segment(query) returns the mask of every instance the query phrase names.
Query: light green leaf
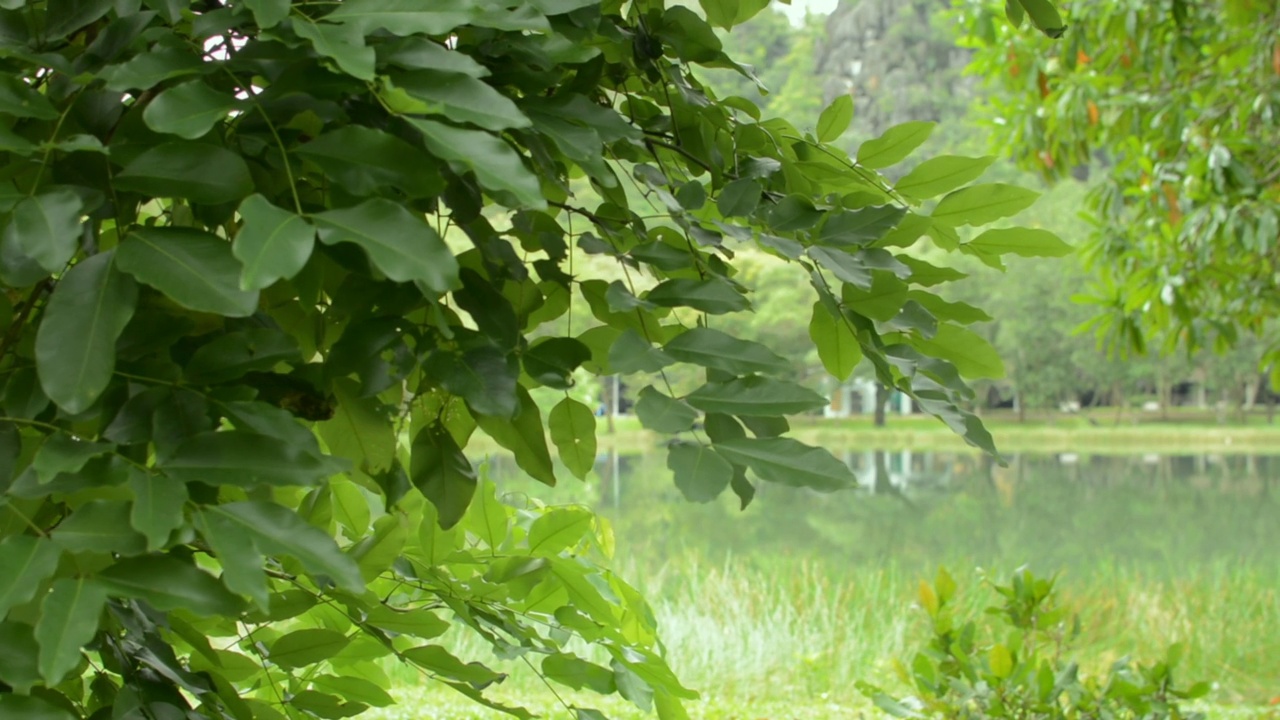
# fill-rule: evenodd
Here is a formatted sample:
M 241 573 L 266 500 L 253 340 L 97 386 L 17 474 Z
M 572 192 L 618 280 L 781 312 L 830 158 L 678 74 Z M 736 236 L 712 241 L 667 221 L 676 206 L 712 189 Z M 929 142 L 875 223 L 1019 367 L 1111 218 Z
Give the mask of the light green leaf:
M 356 380 L 344 377 L 335 379 L 331 387 L 337 401 L 333 419 L 318 424 L 317 429 L 332 455 L 352 460 L 361 470 L 372 476 L 389 468 L 395 456 L 396 443 L 395 432 L 388 412 L 377 397 L 361 398 L 359 392 L 359 384 Z
M 240 275 L 239 288 L 245 291 L 257 290 L 268 287 L 278 280 L 292 278 L 302 269 L 311 255 L 315 238 L 315 229 L 302 217 L 273 205 L 261 195 L 253 194 L 241 203 L 238 211 L 242 219 L 242 224 L 232 244 L 232 253 L 243 265 Z
M 677 278 L 664 281 L 645 294 L 646 300 L 663 307 L 689 307 L 713 314 L 721 314 L 748 309 L 750 304 L 747 298 L 726 281 L 719 278 L 700 280 Z
M 955 227 L 966 225 L 981 225 L 1016 214 L 1034 203 L 1040 193 L 1017 186 L 1001 183 L 991 183 L 967 187 L 948 194 L 936 206 L 931 217 L 936 221 Z
M 431 70 L 417 70 L 395 73 L 390 77 L 395 86 L 422 104 L 414 110 L 423 114 L 442 115 L 455 122 L 473 124 L 484 129 L 496 131 L 527 127 L 533 123 L 519 109 L 513 101 L 483 81 L 469 74 Z
M 60 579 L 54 582 L 48 595 L 43 599 L 34 633 L 39 648 L 38 665 L 41 675 L 49 686 L 58 685 L 81 661 L 81 648 L 92 640 L 98 629 L 100 615 L 107 598 L 107 590 L 95 580 L 81 577 Z
M 258 293 L 239 289 L 240 264 L 234 257 L 229 243 L 209 233 L 189 228 L 164 227 L 158 228 L 135 227 L 117 249 L 117 266 L 138 280 L 159 290 L 179 304 L 193 310 L 234 317 L 247 317 L 257 309 Z
M 583 480 L 593 468 L 597 452 L 596 419 L 590 408 L 579 401 L 566 397 L 555 405 L 548 416 L 548 430 L 553 443 L 557 449 L 561 460 L 572 474 Z
M 901 124 L 890 128 L 877 138 L 864 143 L 858 148 L 857 159 L 858 164 L 871 169 L 879 169 L 891 166 L 905 159 L 930 136 L 937 123 L 932 122 L 914 121 Z
M 829 247 L 814 246 L 809 248 L 807 252 L 820 265 L 828 270 L 840 280 L 864 290 L 870 289 L 873 281 L 872 269 L 863 262 L 860 255 Z
M 573 507 L 561 507 L 549 510 L 534 521 L 530 528 L 528 539 L 530 555 L 547 556 L 557 555 L 562 551 L 575 545 L 591 530 L 594 515 L 586 509 Z
M 68 188 L 56 188 L 47 192 L 24 198 L 17 203 L 4 229 L 5 241 L 14 245 L 48 272 L 60 272 L 75 253 L 78 247 L 81 233 L 81 215 L 83 207 L 80 197 Z
M 640 391 L 634 410 L 643 427 L 657 432 L 676 433 L 691 430 L 697 417 L 697 411 L 686 402 L 667 396 L 652 386 L 646 386 Z
M 714 449 L 732 462 L 746 465 L 762 480 L 798 487 L 805 487 L 825 492 L 851 487 L 857 482 L 850 468 L 826 450 L 805 445 L 794 439 L 782 437 L 766 438 L 745 438 L 726 439 L 713 445 Z
M 1047 230 L 1021 227 L 989 229 L 961 247 L 970 247 L 982 253 L 995 255 L 1010 254 L 1026 257 L 1061 257 L 1073 253 L 1073 248 L 1062 240 L 1054 233 Z
M 739 11 L 739 0 L 698 0 L 708 23 L 714 26 L 723 28 L 727 30 L 732 28 L 736 21 Z
M 40 385 L 46 395 L 69 413 L 81 413 L 94 403 L 111 380 L 115 365 L 115 343 L 134 313 L 137 300 L 137 289 L 133 278 L 116 271 L 113 250 L 84 259 L 62 276 L 47 304 L 36 335 L 35 352 Z
M 1051 38 L 1059 38 L 1065 33 L 1066 25 L 1061 15 L 1051 0 L 1009 0 L 1013 2 L 1018 3 L 1023 7 L 1035 26 L 1046 35 Z
M 130 504 L 122 500 L 94 500 L 80 506 L 50 534 L 54 542 L 71 552 L 86 552 L 140 554 L 146 550 L 146 538 L 133 530 L 130 524 Z
M 381 190 L 393 189 L 415 198 L 433 195 L 443 190 L 443 181 L 431 159 L 420 149 L 400 138 L 383 131 L 357 125 L 350 125 L 326 133 L 297 148 L 295 152 L 320 167 L 328 177 L 354 195 L 361 196 L 377 195 Z
M 824 245 L 833 245 L 839 247 L 865 247 L 886 237 L 902 220 L 906 213 L 904 208 L 892 205 L 871 205 L 857 210 L 828 213 L 817 234 L 816 243 Z
M 508 535 L 509 516 L 508 509 L 497 497 L 497 488 L 493 482 L 486 480 L 481 484 L 475 501 L 468 510 L 465 519 L 465 528 L 476 536 L 494 553 L 502 546 Z
M 772 416 L 805 412 L 822 408 L 827 404 L 826 398 L 794 382 L 759 376 L 749 376 L 726 382 L 708 382 L 686 397 L 688 404 L 705 412 L 752 416 Z
M 384 630 L 425 639 L 437 637 L 447 632 L 452 625 L 429 610 L 418 608 L 405 610 L 397 609 L 385 604 L 379 604 L 370 610 L 367 618 L 368 622 Z
M 204 136 L 219 122 L 240 105 L 239 101 L 232 95 L 215 90 L 202 80 L 193 80 L 169 88 L 157 95 L 145 108 L 142 115 L 144 121 L 149 128 L 156 132 L 176 135 L 191 140 Z
M 282 636 L 271 645 L 267 657 L 271 662 L 280 667 L 288 669 L 299 668 L 328 660 L 335 656 L 349 644 L 351 639 L 342 633 L 333 630 L 320 628 L 309 628 L 294 631 Z
M 56 570 L 61 551 L 59 547 L 47 539 L 23 535 L 12 535 L 0 541 L 0 619 L 4 618 L 10 609 L 31 600 Z
M 514 208 L 545 209 L 546 203 L 539 180 L 525 165 L 520 155 L 500 137 L 483 131 L 458 128 L 429 120 L 409 118 L 409 122 L 421 132 L 428 150 L 436 156 L 449 162 L 456 172 L 474 171 L 481 185 L 505 205 Z
M 458 285 L 458 263 L 435 230 L 400 204 L 381 198 L 366 200 L 355 207 L 324 212 L 313 216 L 322 242 L 331 245 L 342 242 L 350 242 L 364 249 L 373 265 L 390 279 L 397 282 L 417 281 L 436 293 L 445 293 Z
M 101 584 L 114 595 L 141 599 L 161 611 L 185 610 L 201 616 L 234 616 L 244 608 L 244 602 L 225 588 L 217 579 L 190 563 L 169 555 L 128 558 L 106 568 L 99 576 Z
M 927 160 L 918 165 L 894 185 L 895 190 L 904 196 L 919 200 L 930 198 L 952 191 L 980 177 L 995 160 L 994 155 L 975 158 L 959 156 L 944 155 Z
M 211 144 L 185 141 L 173 141 L 149 148 L 126 165 L 114 178 L 115 188 L 155 197 L 178 197 L 198 203 L 213 205 L 237 201 L 253 192 L 254 185 L 247 166 L 241 156 L 223 147 Z
M 232 430 L 199 433 L 188 437 L 158 467 L 170 477 L 185 482 L 200 482 L 210 485 L 222 484 L 249 487 L 262 483 L 279 486 L 298 485 L 313 485 L 340 471 L 342 465 L 329 458 L 315 455 L 302 448 L 280 442 L 279 438 L 248 431 Z
M 987 340 L 973 331 L 948 323 L 939 326 L 936 334 L 930 339 L 915 337 L 911 338 L 911 344 L 924 354 L 950 361 L 963 376 L 970 378 L 1000 378 L 1005 376 L 1004 367 L 999 355 Z
M 854 116 L 854 104 L 851 96 L 847 94 L 841 94 L 826 108 L 820 114 L 816 129 L 817 139 L 822 142 L 834 142 L 847 130 Z
M 406 516 L 403 512 L 393 512 L 378 518 L 375 522 L 372 532 L 353 546 L 348 553 L 357 563 L 366 582 L 372 582 L 386 571 L 401 554 L 409 535 L 409 529 Z
M 889 272 L 879 271 L 872 273 L 872 286 L 868 289 L 861 289 L 851 284 L 845 284 L 842 288 L 842 298 L 846 306 L 857 314 L 876 320 L 886 322 L 894 318 L 905 304 L 908 298 L 909 286 Z
M 555 486 L 554 468 L 546 442 L 540 410 L 524 388 L 517 386 L 518 409 L 516 415 L 510 420 L 499 416 L 477 415 L 476 420 L 479 428 L 512 453 L 518 466 L 531 476 L 549 486 Z
M 463 517 L 473 498 L 477 482 L 475 471 L 452 436 L 440 424 L 434 423 L 422 428 L 413 439 L 410 460 L 410 480 L 437 510 L 440 528 L 451 529 Z
M 482 688 L 505 677 L 494 672 L 478 662 L 464 663 L 439 645 L 426 645 L 405 650 L 402 654 L 408 661 L 441 677 Z
M 722 370 L 735 374 L 762 373 L 784 373 L 790 370 L 791 363 L 758 342 L 739 339 L 721 331 L 704 327 L 695 327 L 676 336 L 662 348 L 665 353 L 678 361 L 692 363 L 708 368 Z
M 157 550 L 165 545 L 171 532 L 184 524 L 183 508 L 188 498 L 187 485 L 176 480 L 131 467 L 130 472 L 129 486 L 134 496 L 130 516 L 132 527 L 146 537 L 148 550 Z
M 339 550 L 334 540 L 329 534 L 310 525 L 295 512 L 277 504 L 260 501 L 246 501 L 204 508 L 206 514 L 221 516 L 253 540 L 254 544 L 262 554 L 285 555 L 296 558 L 311 575 L 329 577 L 340 587 L 355 592 L 363 591 L 364 583 L 356 563 Z
M 616 692 L 617 687 L 612 670 L 581 659 L 573 655 L 561 653 L 545 657 L 541 665 L 542 673 L 554 681 L 577 690 L 589 689 L 603 696 Z
M 709 502 L 715 499 L 729 486 L 734 474 L 734 469 L 730 462 L 707 446 L 694 442 L 674 442 L 668 447 L 667 467 L 672 471 L 675 484 L 685 498 L 693 502 Z
M 835 317 L 822 302 L 815 302 L 809 326 L 809 335 L 818 352 L 819 358 L 827 372 L 842 382 L 848 380 L 863 354 L 852 329 L 842 318 Z
M 423 506 L 422 517 L 418 530 L 418 539 L 423 558 L 429 566 L 437 566 L 444 562 L 449 555 L 458 548 L 465 535 L 460 529 L 454 528 L 446 530 L 440 527 L 439 516 L 434 504 L 428 503 Z

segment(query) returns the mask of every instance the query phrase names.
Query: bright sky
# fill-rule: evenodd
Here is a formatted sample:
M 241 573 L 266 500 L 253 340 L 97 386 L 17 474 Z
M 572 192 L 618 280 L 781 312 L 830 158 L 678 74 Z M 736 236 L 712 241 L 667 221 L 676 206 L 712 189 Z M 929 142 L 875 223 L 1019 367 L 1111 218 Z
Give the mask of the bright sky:
M 831 13 L 836 6 L 839 0 L 792 0 L 790 7 L 778 2 L 774 3 L 775 7 L 784 12 L 794 23 L 798 23 L 803 16 L 807 7 L 809 12 L 823 14 Z

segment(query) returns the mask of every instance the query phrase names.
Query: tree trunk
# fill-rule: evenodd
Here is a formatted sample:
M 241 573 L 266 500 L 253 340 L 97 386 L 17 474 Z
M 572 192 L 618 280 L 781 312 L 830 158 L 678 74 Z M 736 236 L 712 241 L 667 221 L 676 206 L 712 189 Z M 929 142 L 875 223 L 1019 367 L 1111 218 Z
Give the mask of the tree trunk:
M 1025 404 L 1022 393 L 1019 390 L 1015 389 L 1014 401 L 1017 411 L 1018 423 L 1025 423 L 1026 419 L 1026 413 Z
M 874 412 L 874 427 L 884 427 L 886 424 L 886 406 L 889 395 L 888 388 L 880 383 L 876 383 L 876 390 Z

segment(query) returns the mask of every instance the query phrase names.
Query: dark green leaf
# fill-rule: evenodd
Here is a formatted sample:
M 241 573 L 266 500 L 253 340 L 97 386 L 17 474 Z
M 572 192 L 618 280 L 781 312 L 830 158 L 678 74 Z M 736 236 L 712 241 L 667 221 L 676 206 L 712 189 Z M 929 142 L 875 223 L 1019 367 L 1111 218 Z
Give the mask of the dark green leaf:
M 331 385 L 336 402 L 333 418 L 320 424 L 317 431 L 325 441 L 332 456 L 349 459 L 367 474 L 373 475 L 387 470 L 395 459 L 396 443 L 395 429 L 388 412 L 376 397 L 360 398 L 358 382 L 349 378 L 336 378 Z
M 411 197 L 425 197 L 439 192 L 443 189 L 442 182 L 431 161 L 422 150 L 397 137 L 382 131 L 356 125 L 349 125 L 322 135 L 299 147 L 296 152 L 317 165 L 331 178 L 353 195 L 362 196 L 374 195 L 380 190 L 389 188 L 401 191 Z
M 627 374 L 640 372 L 655 373 L 676 361 L 660 349 L 656 349 L 635 329 L 629 328 L 618 336 L 609 350 L 609 364 L 614 373 Z
M 845 211 L 829 214 L 818 231 L 816 243 L 839 246 L 865 246 L 884 238 L 902 219 L 907 211 L 903 208 L 891 205 L 880 205 L 867 207 L 852 211 Z
M 95 580 L 87 578 L 63 578 L 54 582 L 50 591 L 43 599 L 34 632 L 35 639 L 39 645 L 38 667 L 41 675 L 49 686 L 56 685 L 81 662 L 81 647 L 92 639 L 98 630 L 100 615 L 107 598 L 107 590 Z
M 574 385 L 573 372 L 583 363 L 591 358 L 591 350 L 578 340 L 573 338 L 550 338 L 532 345 L 523 355 L 523 364 L 526 373 L 536 381 L 549 387 L 560 389 L 568 389 Z
M 129 485 L 134 497 L 130 517 L 133 528 L 146 537 L 148 549 L 155 550 L 164 546 L 171 532 L 184 524 L 183 508 L 189 496 L 185 484 L 157 474 L 153 474 L 131 467 Z
M 807 446 L 793 438 L 743 438 L 727 440 L 714 445 L 715 450 L 733 462 L 745 465 L 763 480 L 798 487 L 805 487 L 826 492 L 852 487 L 856 484 L 856 479 L 849 467 L 833 456 L 828 450 Z
M 416 113 L 442 115 L 455 122 L 473 124 L 484 129 L 498 131 L 531 126 L 531 122 L 511 100 L 483 81 L 469 74 L 434 70 L 418 70 L 392 74 L 391 79 L 395 87 L 405 92 L 422 105 L 413 109 Z
M 239 288 L 240 265 L 233 255 L 230 244 L 212 234 L 188 228 L 165 227 L 161 228 L 135 228 L 121 243 L 117 251 L 117 266 L 138 280 L 159 290 L 179 304 L 193 310 L 235 317 L 249 316 L 258 308 L 258 292 L 245 292 Z
M 283 486 L 316 484 L 340 470 L 341 466 L 331 459 L 315 455 L 302 448 L 281 443 L 278 438 L 249 431 L 231 430 L 200 433 L 189 437 L 159 464 L 161 471 L 170 477 L 183 482 L 200 482 L 210 485 L 223 484 L 250 487 L 260 483 Z
M 234 520 L 222 514 L 202 512 L 198 515 L 197 526 L 222 568 L 222 580 L 228 589 L 236 593 L 249 597 L 259 609 L 264 611 L 269 607 L 270 597 L 263 556 L 256 546 L 252 536 L 243 532 L 241 526 Z
M 477 481 L 475 471 L 452 436 L 441 426 L 434 423 L 422 428 L 413 439 L 411 448 L 410 479 L 419 490 L 437 509 L 440 526 L 445 529 L 452 528 L 464 516 L 475 492 Z
M 56 433 L 47 437 L 32 460 L 31 469 L 36 473 L 39 483 L 44 484 L 54 479 L 56 475 L 63 473 L 75 473 L 80 471 L 88 461 L 114 449 L 112 445 L 105 443 L 96 443 L 77 439 L 65 433 Z
M 476 662 L 464 663 L 439 645 L 426 645 L 405 650 L 402 654 L 410 662 L 439 676 L 472 685 L 478 688 L 482 688 L 505 677 Z
M 901 124 L 890 128 L 877 138 L 864 143 L 858 148 L 857 163 L 870 169 L 880 169 L 896 164 L 907 157 L 929 137 L 937 123 L 931 122 L 914 121 Z
M 665 353 L 678 361 L 692 363 L 708 368 L 722 370 L 738 375 L 753 373 L 786 373 L 791 367 L 791 363 L 763 345 L 753 341 L 739 339 L 718 330 L 702 327 L 696 327 L 678 335 L 662 348 Z
M 157 132 L 177 135 L 191 141 L 206 134 L 241 104 L 234 96 L 215 90 L 202 80 L 193 80 L 167 89 L 154 98 L 145 108 L 142 116 L 148 127 Z
M 640 391 L 634 410 L 637 417 L 645 428 L 658 432 L 671 433 L 683 432 L 691 429 L 697 417 L 697 411 L 686 402 L 668 396 L 649 385 Z
M 1051 0 L 1010 0 L 1019 4 L 1023 7 L 1035 26 L 1046 35 L 1051 38 L 1059 38 L 1065 33 L 1066 26 L 1061 15 Z
M 288 17 L 292 4 L 289 0 L 244 0 L 244 4 L 250 9 L 259 28 L 264 30 L 272 28 Z
M 74 192 L 65 188 L 57 188 L 44 193 L 24 198 L 17 203 L 7 224 L 4 228 L 4 242 L 11 243 L 50 273 L 61 271 L 77 250 L 81 233 L 81 215 L 83 207 L 80 197 Z
M 672 470 L 675 484 L 687 500 L 695 502 L 710 502 L 720 495 L 730 483 L 734 474 L 734 469 L 730 462 L 707 446 L 694 442 L 681 442 L 672 443 L 668 448 L 667 467 Z
M 594 466 L 597 448 L 595 417 L 590 408 L 575 399 L 565 397 L 550 411 L 548 418 L 548 429 L 553 443 L 557 449 L 561 460 L 569 471 L 578 478 L 584 479 Z
M 39 697 L 8 694 L 0 694 L 0 716 L 8 720 L 76 720 L 77 716 L 60 705 L 56 705 Z
M 930 339 L 918 338 L 912 340 L 912 345 L 925 354 L 951 361 L 962 375 L 971 378 L 1002 378 L 1005 373 L 1003 364 L 998 354 L 984 338 L 970 330 L 948 323 L 940 326 L 936 334 Z
M 241 331 L 231 332 L 215 338 L 202 346 L 194 353 L 184 369 L 185 376 L 192 382 L 199 384 L 217 384 L 240 378 L 253 371 L 269 371 L 281 362 L 300 362 L 301 356 L 297 343 L 293 338 L 279 330 L 264 328 L 252 328 Z
M 809 335 L 818 351 L 819 358 L 827 372 L 842 382 L 848 380 L 863 354 L 851 327 L 844 319 L 835 317 L 822 302 L 815 302 L 809 327 Z
M 645 294 L 646 300 L 662 307 L 689 307 L 713 314 L 721 314 L 747 309 L 751 306 L 747 298 L 726 281 L 716 278 L 703 280 L 683 279 L 673 279 L 664 281 Z
M 175 141 L 151 147 L 128 163 L 114 178 L 116 188 L 156 197 L 174 197 L 211 205 L 237 201 L 253 192 L 254 185 L 247 166 L 239 155 L 221 146 L 195 142 Z
M 17 693 L 26 693 L 40 680 L 40 676 L 37 662 L 39 647 L 34 638 L 33 629 L 30 625 L 10 621 L 0 623 L 0 647 L 5 648 L 5 652 L 0 653 L 0 681 L 4 682 Z M 0 694 L 0 717 L 31 718 L 50 718 L 55 717 L 72 719 L 71 715 L 22 715 L 16 706 L 6 705 L 4 699 L 17 697 L 10 693 Z M 0 617 L 5 612 L 0 609 Z
M 130 524 L 131 504 L 121 500 L 94 500 L 79 507 L 55 529 L 51 536 L 54 542 L 71 552 L 89 552 L 139 554 L 146 550 L 147 543 L 146 538 L 135 531 Z
M 761 189 L 758 181 L 750 178 L 743 178 L 729 183 L 720 192 L 717 198 L 717 208 L 723 217 L 750 216 L 758 206 L 761 196 Z
M 517 410 L 516 387 L 520 368 L 513 355 L 508 355 L 492 345 L 482 345 L 467 350 L 460 355 L 447 350 L 437 350 L 432 354 L 423 368 L 442 389 L 466 400 L 469 407 L 477 414 L 512 418 Z
M 10 608 L 23 604 L 34 598 L 43 585 L 55 572 L 61 552 L 59 547 L 47 539 L 21 535 L 13 535 L 0 541 L 0 618 L 5 617 Z
M 239 286 L 241 290 L 251 291 L 268 287 L 278 280 L 292 278 L 303 268 L 311 254 L 315 238 L 315 229 L 303 218 L 273 205 L 261 195 L 253 194 L 240 203 L 239 212 L 243 222 L 232 244 L 233 255 L 242 263 Z
M 735 415 L 764 416 L 800 413 L 823 408 L 827 403 L 826 399 L 811 390 L 793 382 L 760 376 L 749 376 L 722 383 L 718 382 L 707 383 L 686 397 L 687 402 L 694 407 L 709 413 L 714 412 Z
M 782 232 L 807 229 L 812 227 L 823 217 L 823 213 L 817 209 L 809 198 L 799 195 L 788 195 L 771 208 L 768 213 L 767 221 L 770 227 L 776 232 Z
M 328 691 L 350 703 L 361 703 L 375 707 L 387 707 L 395 704 L 396 700 L 386 691 L 370 680 L 358 677 L 348 676 L 322 675 L 311 680 L 313 686 L 322 690 Z
M 277 666 L 290 669 L 303 667 L 328 660 L 335 656 L 349 644 L 351 639 L 344 634 L 330 629 L 310 628 L 293 631 L 279 638 L 270 647 L 267 657 Z
M 105 569 L 100 575 L 100 583 L 114 595 L 141 599 L 161 611 L 185 610 L 201 616 L 235 616 L 244 608 L 244 602 L 231 593 L 214 577 L 188 562 L 184 562 L 172 556 L 151 556 L 123 560 Z
M 0 75 L 0 112 L 12 118 L 33 118 L 47 120 L 56 120 L 60 114 L 44 95 L 31 87 L 13 74 Z
M 364 45 L 364 35 L 356 27 L 348 25 L 336 25 L 323 22 L 316 22 L 308 18 L 294 17 L 292 24 L 295 33 L 310 42 L 319 55 L 332 59 L 341 71 L 361 80 L 370 81 L 375 80 L 375 50 Z
M 518 409 L 516 415 L 510 420 L 502 417 L 482 415 L 476 417 L 477 425 L 500 445 L 513 453 L 517 465 L 532 477 L 547 485 L 555 486 L 554 469 L 546 442 L 540 411 L 526 390 L 517 386 Z
M 340 551 L 330 535 L 310 525 L 295 512 L 277 504 L 260 501 L 247 501 L 205 508 L 204 513 L 222 516 L 241 532 L 252 539 L 256 547 L 264 554 L 285 555 L 296 558 L 311 575 L 328 577 L 344 589 L 359 592 L 363 590 L 364 583 L 356 563 Z
M 503 203 L 512 208 L 546 209 L 546 203 L 538 179 L 525 165 L 520 155 L 501 138 L 483 131 L 458 128 L 429 120 L 411 119 L 411 123 L 421 132 L 428 150 L 438 157 L 447 161 L 456 172 L 474 171 L 481 185 Z
M 371 34 L 377 30 L 385 30 L 398 35 L 443 35 L 468 22 L 479 8 L 461 0 L 434 0 L 429 7 L 413 0 L 347 0 L 328 16 L 330 20 L 350 25 L 363 35 Z M 485 8 L 481 12 L 492 10 Z
M 617 689 L 612 670 L 583 660 L 573 655 L 559 653 L 545 657 L 541 665 L 542 673 L 552 680 L 577 690 L 589 689 L 599 694 L 606 695 L 613 693 Z
M 366 201 L 352 208 L 328 211 L 313 216 L 322 242 L 331 245 L 342 242 L 354 243 L 364 249 L 373 265 L 390 279 L 399 282 L 418 282 L 435 293 L 444 293 L 457 286 L 458 270 L 457 261 L 437 233 L 419 217 L 411 213 L 401 204 L 379 198 Z
M 69 413 L 82 412 L 94 403 L 110 381 L 114 370 L 116 341 L 132 316 L 136 305 L 137 291 L 134 279 L 115 270 L 113 252 L 106 252 L 84 259 L 63 275 L 49 301 L 37 332 L 35 351 L 40 384 L 46 394 Z

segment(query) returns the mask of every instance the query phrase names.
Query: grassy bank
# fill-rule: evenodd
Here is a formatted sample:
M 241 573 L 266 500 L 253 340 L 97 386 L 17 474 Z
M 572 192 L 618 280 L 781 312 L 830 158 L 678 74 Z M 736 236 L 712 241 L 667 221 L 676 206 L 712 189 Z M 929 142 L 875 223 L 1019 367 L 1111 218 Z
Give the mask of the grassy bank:
M 853 688 L 862 679 L 905 690 L 893 667 L 909 661 L 926 634 L 923 616 L 913 603 L 919 574 L 893 565 L 845 573 L 805 562 L 764 568 L 736 562 L 719 567 L 667 566 L 626 573 L 647 579 L 642 585 L 660 621 L 671 663 L 687 684 L 703 691 L 704 700 L 690 704 L 691 716 L 705 720 L 880 717 Z M 1062 577 L 1063 603 L 1080 614 L 1083 631 L 1073 656 L 1090 672 L 1100 672 L 1123 655 L 1155 660 L 1171 642 L 1185 642 L 1188 652 L 1178 674 L 1182 680 L 1207 679 L 1217 683 L 1212 717 L 1278 717 L 1269 701 L 1280 692 L 1280 592 L 1275 574 L 1215 566 L 1181 570 L 1176 577 L 1160 577 L 1131 568 L 1101 567 L 1087 577 Z M 494 695 L 555 717 L 570 717 L 560 702 L 598 708 L 615 720 L 647 717 L 636 709 L 594 696 L 560 692 L 560 699 L 525 665 L 511 662 L 511 677 Z M 468 709 L 465 699 L 404 674 L 397 677 L 409 706 L 377 715 L 388 720 L 500 717 Z M 991 599 L 973 571 L 960 576 L 963 592 L 959 601 L 974 618 Z M 461 657 L 492 661 L 492 653 L 467 635 L 445 639 Z

